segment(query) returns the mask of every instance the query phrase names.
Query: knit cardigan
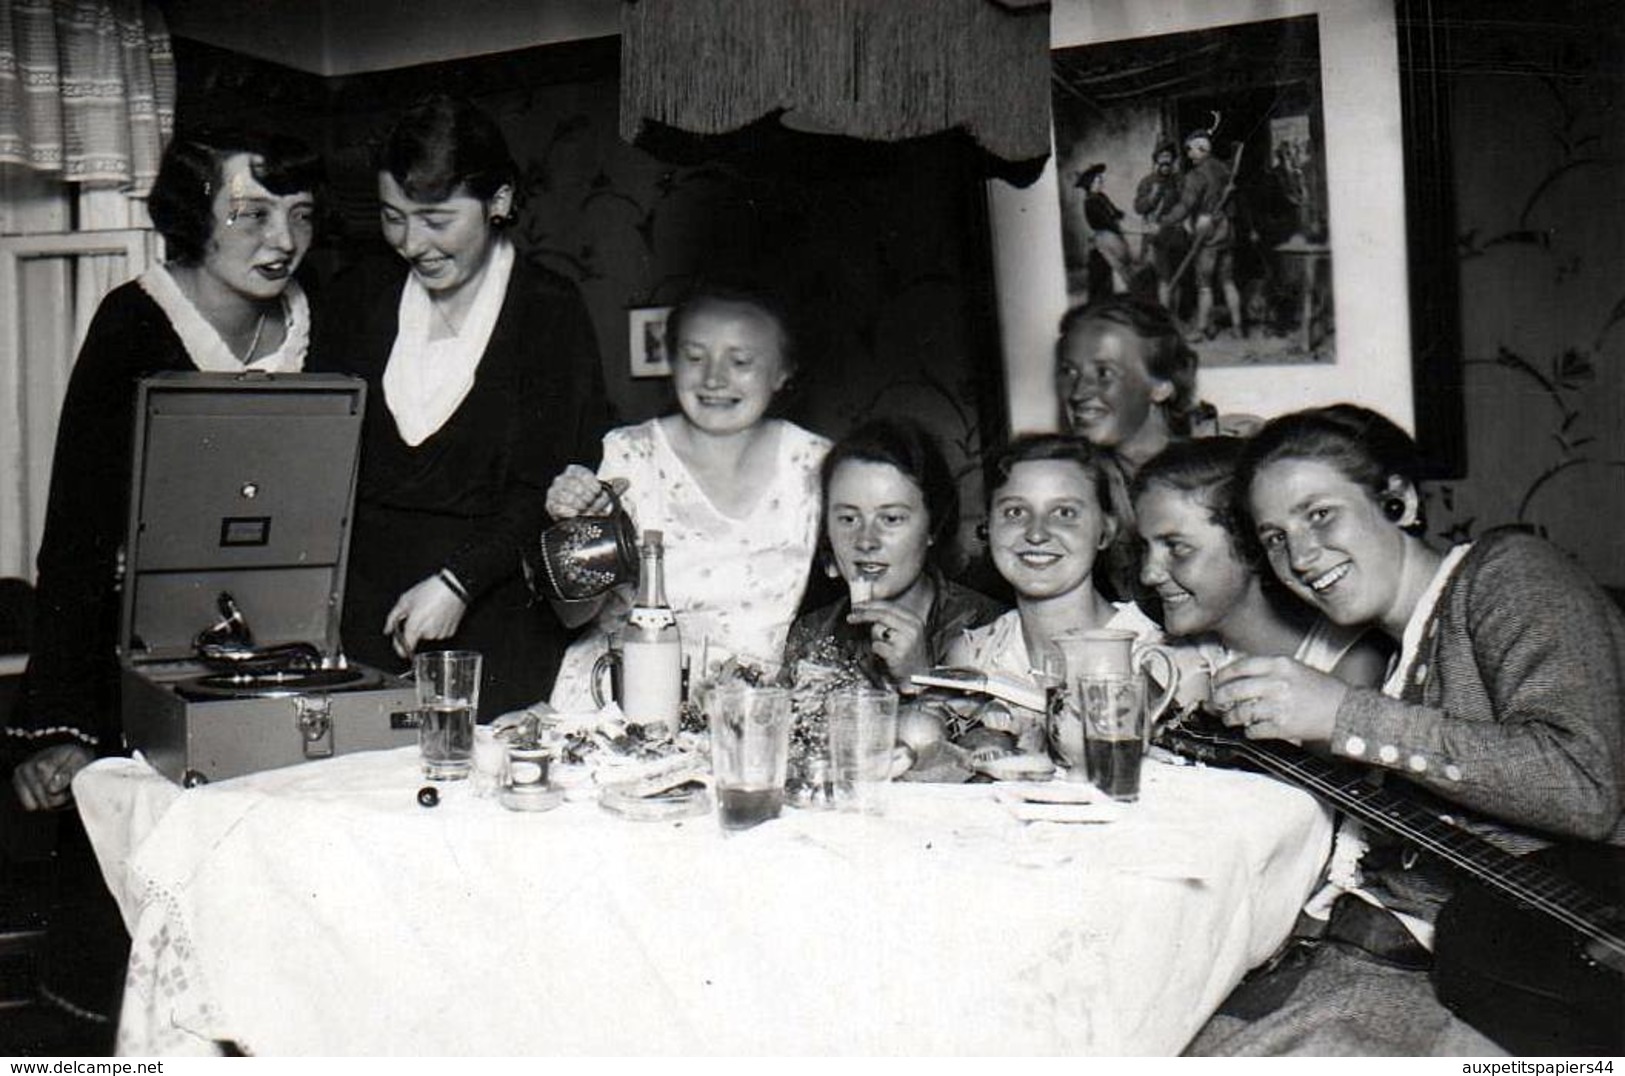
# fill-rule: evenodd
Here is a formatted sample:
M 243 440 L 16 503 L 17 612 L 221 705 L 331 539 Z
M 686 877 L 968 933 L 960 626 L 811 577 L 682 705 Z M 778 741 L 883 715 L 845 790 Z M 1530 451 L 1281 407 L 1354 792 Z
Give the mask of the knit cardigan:
M 1331 742 L 1334 753 L 1392 771 L 1448 800 L 1518 828 L 1549 837 L 1603 840 L 1625 845 L 1625 620 L 1604 592 L 1555 547 L 1527 533 L 1506 527 L 1485 533 L 1461 560 L 1424 625 L 1421 644 L 1405 676 L 1401 699 L 1370 689 L 1349 690 L 1337 714 Z

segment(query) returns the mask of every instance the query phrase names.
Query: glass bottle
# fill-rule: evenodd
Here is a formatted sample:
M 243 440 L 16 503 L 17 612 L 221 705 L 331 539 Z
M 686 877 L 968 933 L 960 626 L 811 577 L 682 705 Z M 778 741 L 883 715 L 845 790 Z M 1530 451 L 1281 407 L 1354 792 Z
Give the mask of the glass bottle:
M 630 611 L 622 639 L 622 709 L 628 722 L 650 727 L 663 726 L 664 735 L 674 736 L 678 730 L 682 695 L 682 651 L 678 623 L 665 595 L 663 571 L 663 534 L 657 530 L 644 531 L 640 552 L 641 566 L 637 599 Z

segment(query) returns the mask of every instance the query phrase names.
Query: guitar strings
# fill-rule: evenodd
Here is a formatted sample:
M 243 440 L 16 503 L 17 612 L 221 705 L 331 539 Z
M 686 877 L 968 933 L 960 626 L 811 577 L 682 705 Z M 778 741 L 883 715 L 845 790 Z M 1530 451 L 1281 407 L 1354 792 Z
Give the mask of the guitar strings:
M 1420 820 L 1404 820 L 1360 798 L 1362 792 L 1379 792 L 1362 783 L 1347 787 L 1337 780 L 1331 765 L 1312 759 L 1316 765 L 1278 755 L 1257 744 L 1238 741 L 1229 744 L 1272 772 L 1315 789 L 1357 817 L 1395 830 L 1442 858 L 1516 898 L 1530 904 L 1587 937 L 1625 955 L 1625 935 L 1592 920 L 1616 911 L 1584 890 L 1504 851 L 1466 830 L 1413 805 L 1395 802 L 1390 806 L 1407 808 L 1421 816 Z M 1501 874 L 1475 860 L 1474 854 L 1502 861 Z M 1450 844 L 1473 845 L 1474 852 L 1460 851 Z

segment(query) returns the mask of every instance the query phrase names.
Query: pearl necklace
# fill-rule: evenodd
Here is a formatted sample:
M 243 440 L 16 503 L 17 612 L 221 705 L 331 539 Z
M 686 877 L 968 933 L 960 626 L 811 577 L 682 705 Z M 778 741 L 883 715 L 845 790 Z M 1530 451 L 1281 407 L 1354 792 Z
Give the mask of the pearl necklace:
M 255 353 L 260 343 L 266 319 L 266 313 L 262 310 L 259 315 L 254 333 L 249 346 L 242 360 L 243 364 L 247 366 L 253 362 Z

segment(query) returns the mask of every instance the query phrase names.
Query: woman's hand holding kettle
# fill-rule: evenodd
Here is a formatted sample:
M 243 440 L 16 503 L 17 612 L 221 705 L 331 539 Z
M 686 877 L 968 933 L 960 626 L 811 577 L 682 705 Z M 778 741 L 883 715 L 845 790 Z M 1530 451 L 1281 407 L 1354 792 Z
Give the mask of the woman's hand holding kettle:
M 552 519 L 561 520 L 582 515 L 608 515 L 612 508 L 611 497 L 595 474 L 584 466 L 572 464 L 554 478 L 547 491 L 545 508 Z M 625 479 L 611 479 L 610 484 L 616 487 L 617 493 L 624 492 L 628 484 Z
M 544 506 L 553 518 L 540 537 L 538 563 L 526 571 L 533 593 L 548 599 L 563 625 L 572 629 L 598 616 L 612 587 L 638 578 L 638 536 L 634 522 L 621 506 L 619 497 L 630 485 L 624 477 L 603 482 L 584 466 L 570 465 L 551 482 Z

